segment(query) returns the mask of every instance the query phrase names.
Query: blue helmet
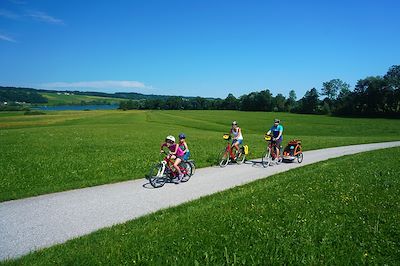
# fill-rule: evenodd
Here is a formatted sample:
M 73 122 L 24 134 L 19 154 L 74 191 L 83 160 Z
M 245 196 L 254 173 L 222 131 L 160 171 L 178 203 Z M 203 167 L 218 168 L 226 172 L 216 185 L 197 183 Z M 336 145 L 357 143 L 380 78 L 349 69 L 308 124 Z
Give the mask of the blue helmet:
M 182 134 L 179 134 L 179 139 L 185 139 L 186 137 L 184 133 L 180 133 Z

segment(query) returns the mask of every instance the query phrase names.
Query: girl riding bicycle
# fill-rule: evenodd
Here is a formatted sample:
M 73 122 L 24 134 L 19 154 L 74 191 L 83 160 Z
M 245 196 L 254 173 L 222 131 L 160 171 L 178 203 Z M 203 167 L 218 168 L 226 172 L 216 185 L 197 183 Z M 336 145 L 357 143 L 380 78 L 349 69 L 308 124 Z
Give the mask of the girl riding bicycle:
M 232 127 L 230 132 L 233 137 L 232 142 L 232 146 L 235 147 L 236 150 L 239 150 L 239 145 L 241 145 L 243 141 L 243 137 L 242 134 L 240 126 L 239 128 L 236 121 L 233 121 L 232 123 Z
M 179 146 L 184 153 L 183 160 L 186 161 L 189 159 L 190 155 L 190 150 L 189 152 L 188 146 L 185 139 L 186 139 L 186 137 L 184 133 L 181 133 L 179 136 Z
M 168 136 L 167 136 L 165 141 L 166 142 L 161 145 L 160 152 L 163 153 L 163 147 L 167 147 L 170 151 L 168 155 L 169 159 L 175 159 L 175 161 L 173 165 L 176 170 L 178 174 L 178 175 L 177 179 L 172 180 L 176 183 L 179 183 L 180 181 L 183 177 L 183 175 L 179 167 L 179 165 L 183 159 L 184 153 L 180 147 L 175 142 L 175 137 L 174 137 L 170 135 Z

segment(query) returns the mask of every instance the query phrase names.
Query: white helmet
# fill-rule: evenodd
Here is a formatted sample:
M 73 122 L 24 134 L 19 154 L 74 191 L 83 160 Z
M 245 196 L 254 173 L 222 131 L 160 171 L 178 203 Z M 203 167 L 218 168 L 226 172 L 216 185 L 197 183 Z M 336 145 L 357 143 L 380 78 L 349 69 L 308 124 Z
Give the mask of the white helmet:
M 171 140 L 169 141 L 175 142 L 175 137 L 171 135 L 170 135 L 166 137 L 166 140 Z

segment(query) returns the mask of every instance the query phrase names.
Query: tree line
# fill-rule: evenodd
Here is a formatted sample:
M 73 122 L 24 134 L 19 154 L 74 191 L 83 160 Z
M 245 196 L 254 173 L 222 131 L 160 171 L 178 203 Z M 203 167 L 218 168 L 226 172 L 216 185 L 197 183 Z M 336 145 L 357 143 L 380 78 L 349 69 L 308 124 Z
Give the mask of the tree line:
M 4 87 L 0 86 L 0 102 L 5 103 L 3 102 L 12 103 L 18 102 L 23 103 L 47 103 L 48 101 L 47 99 L 37 92 L 37 90 L 29 88 Z
M 173 110 L 181 109 L 192 110 L 225 110 L 289 112 L 307 114 L 330 114 L 340 116 L 375 116 L 396 117 L 400 117 L 400 65 L 393 65 L 384 76 L 373 76 L 358 80 L 353 90 L 350 90 L 350 85 L 339 79 L 333 79 L 323 83 L 319 91 L 315 88 L 308 90 L 302 98 L 298 100 L 295 91 L 291 90 L 287 98 L 281 94 L 274 96 L 268 89 L 243 95 L 238 98 L 231 94 L 224 99 L 214 99 L 198 97 L 193 98 L 171 97 L 164 99 L 150 99 L 135 101 L 131 100 L 127 101 L 122 101 L 119 108 L 124 110 L 133 109 L 150 109 Z

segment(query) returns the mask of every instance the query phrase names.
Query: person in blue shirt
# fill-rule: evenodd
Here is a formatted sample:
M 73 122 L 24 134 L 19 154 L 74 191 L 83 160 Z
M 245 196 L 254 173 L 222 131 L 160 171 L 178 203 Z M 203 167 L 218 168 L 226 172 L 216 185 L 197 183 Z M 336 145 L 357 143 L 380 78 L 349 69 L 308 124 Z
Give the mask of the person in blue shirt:
M 284 126 L 280 125 L 280 120 L 278 119 L 274 119 L 274 124 L 267 133 L 267 135 L 270 135 L 272 132 L 272 140 L 276 142 L 277 145 L 276 146 L 278 157 L 279 159 L 280 153 L 280 148 L 283 138 L 283 127 Z

